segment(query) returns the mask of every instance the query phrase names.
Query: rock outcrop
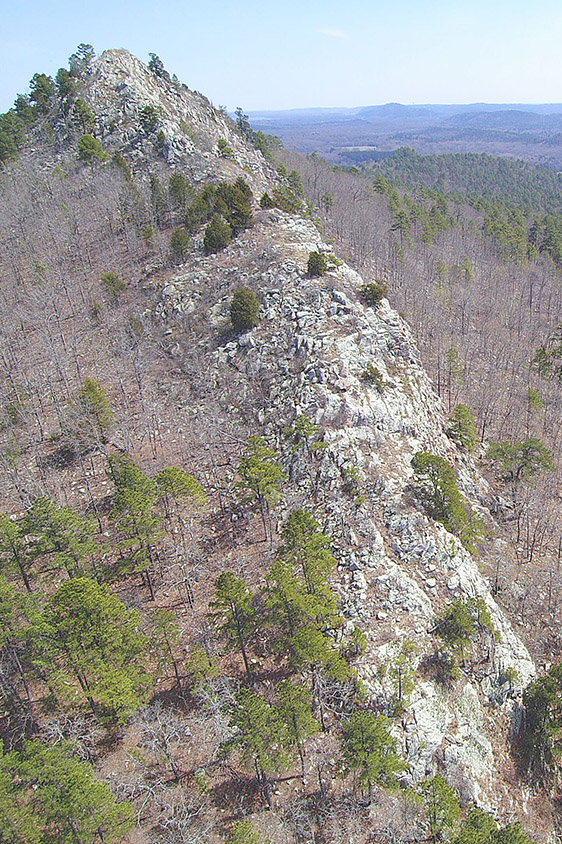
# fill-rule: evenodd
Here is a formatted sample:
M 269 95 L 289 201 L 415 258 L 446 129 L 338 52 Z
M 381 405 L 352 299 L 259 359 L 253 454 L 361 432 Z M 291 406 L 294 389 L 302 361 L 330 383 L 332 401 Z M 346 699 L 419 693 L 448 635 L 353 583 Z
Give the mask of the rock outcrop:
M 280 419 L 293 420 L 302 413 L 322 428 L 326 449 L 294 470 L 300 488 L 294 499 L 305 506 L 321 486 L 324 513 L 340 559 L 338 592 L 351 630 L 358 623 L 367 634 L 369 646 L 360 661 L 360 673 L 372 698 L 383 698 L 386 684 L 380 672 L 399 654 L 405 641 L 414 642 L 414 668 L 436 649 L 435 636 L 430 632 L 436 615 L 455 597 L 482 597 L 497 631 L 484 664 L 464 668 L 461 679 L 449 689 L 432 679 L 417 680 L 398 732 L 415 778 L 442 770 L 465 798 L 490 809 L 514 808 L 514 797 L 505 784 L 501 768 L 508 764 L 505 736 L 517 707 L 518 691 L 534 676 L 534 666 L 527 650 L 496 603 L 477 562 L 455 537 L 426 516 L 409 493 L 412 455 L 423 449 L 445 457 L 455 466 L 462 491 L 490 522 L 484 503 L 488 487 L 467 458 L 445 434 L 445 413 L 425 372 L 408 325 L 385 301 L 376 309 L 363 305 L 357 293 L 365 281 L 341 261 L 319 280 L 305 277 L 309 251 L 331 252 L 312 222 L 274 210 L 259 213 L 256 224 L 219 257 L 194 256 L 187 267 L 166 280 L 159 311 L 163 318 L 189 313 L 201 299 L 210 277 L 222 295 L 208 314 L 209 331 L 216 335 L 229 327 L 228 308 L 232 290 L 241 281 L 260 294 L 263 305 L 260 325 L 251 332 L 218 345 L 208 363 L 218 380 L 229 380 L 231 392 L 254 403 L 256 372 L 269 386 L 255 412 L 266 437 L 277 437 Z M 384 382 L 380 390 L 361 379 L 368 363 L 378 368 Z M 358 485 L 362 502 L 341 492 L 350 469 Z
M 174 327 L 198 322 L 190 337 L 190 348 L 182 346 L 182 332 L 171 354 L 181 360 L 198 348 L 207 379 L 217 386 L 216 425 L 250 416 L 260 432 L 274 443 L 283 427 L 303 414 L 322 429 L 324 447 L 314 454 L 296 454 L 288 468 L 294 482 L 290 505 L 315 507 L 332 538 L 339 562 L 338 585 L 348 635 L 359 624 L 368 638 L 358 666 L 368 694 L 376 701 L 388 699 L 388 669 L 408 645 L 411 668 L 420 670 L 396 731 L 415 779 L 440 770 L 466 799 L 493 810 L 507 813 L 523 802 L 520 792 L 508 781 L 510 720 L 517 716 L 519 692 L 536 671 L 528 652 L 494 599 L 478 564 L 455 536 L 427 517 L 411 492 L 412 456 L 422 449 L 444 457 L 454 465 L 461 491 L 491 525 L 492 519 L 486 508 L 487 487 L 470 460 L 444 433 L 446 420 L 407 325 L 385 299 L 377 309 L 365 306 L 357 294 L 364 280 L 337 258 L 323 277 L 314 280 L 306 276 L 307 257 L 314 249 L 330 257 L 330 249 L 311 221 L 276 210 L 256 211 L 256 223 L 218 255 L 204 256 L 198 235 L 185 265 L 149 275 L 147 284 L 158 287 L 161 295 L 154 315 Z M 126 51 L 110 50 L 97 61 L 88 83 L 88 98 L 96 112 L 105 146 L 121 150 L 142 177 L 149 153 L 154 159 L 154 138 L 139 126 L 142 109 L 149 105 L 157 112 L 164 158 L 196 184 L 212 179 L 247 178 L 256 199 L 276 183 L 273 168 L 235 130 L 232 122 L 200 95 L 155 75 Z M 433 620 L 454 597 L 481 597 L 488 608 L 496 633 L 462 669 L 460 679 L 448 686 L 422 670 L 437 648 Z M 233 291 L 242 284 L 251 287 L 262 300 L 261 322 L 253 331 L 235 338 L 230 330 L 229 305 Z M 380 373 L 380 384 L 370 384 L 363 376 L 369 364 Z M 232 150 L 232 158 L 221 157 L 217 145 L 222 137 Z M 199 410 L 195 396 L 191 408 L 194 420 Z
M 186 175 L 196 184 L 211 178 L 233 180 L 242 170 L 255 192 L 264 190 L 273 173 L 262 155 L 255 150 L 234 130 L 232 121 L 201 94 L 191 91 L 184 85 L 157 76 L 142 62 L 126 50 L 112 49 L 104 52 L 96 62 L 87 85 L 87 97 L 96 115 L 99 135 L 108 149 L 117 149 L 140 170 L 153 147 L 159 131 L 163 133 L 159 152 L 169 165 L 182 168 Z M 141 117 L 146 106 L 154 110 L 155 126 L 149 131 L 144 130 Z M 217 145 L 221 138 L 231 150 L 228 158 L 221 154 Z

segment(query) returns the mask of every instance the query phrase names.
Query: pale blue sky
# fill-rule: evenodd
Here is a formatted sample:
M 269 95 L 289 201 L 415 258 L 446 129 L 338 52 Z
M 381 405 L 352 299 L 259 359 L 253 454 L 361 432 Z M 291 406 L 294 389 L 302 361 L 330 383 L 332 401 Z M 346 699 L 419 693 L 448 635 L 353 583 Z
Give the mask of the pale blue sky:
M 168 70 L 189 86 L 206 94 L 215 104 L 252 110 L 300 107 L 369 105 L 395 101 L 406 103 L 525 102 L 562 102 L 562 4 L 557 0 L 473 0 L 462 3 L 455 0 L 300 0 L 287 0 L 273 5 L 264 0 L 185 0 L 112 0 L 96 0 L 86 3 L 75 0 L 0 0 L 2 70 L 0 76 L 0 112 L 10 107 L 16 94 L 25 91 L 34 72 L 56 73 L 81 41 L 93 44 L 98 54 L 110 47 L 125 47 L 147 62 L 149 51 L 158 53 Z

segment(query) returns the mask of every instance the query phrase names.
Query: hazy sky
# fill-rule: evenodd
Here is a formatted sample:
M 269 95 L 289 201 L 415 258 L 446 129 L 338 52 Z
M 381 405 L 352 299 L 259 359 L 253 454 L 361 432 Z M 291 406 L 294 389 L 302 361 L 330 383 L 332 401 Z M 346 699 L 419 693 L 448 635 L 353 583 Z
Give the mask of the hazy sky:
M 404 103 L 531 102 L 562 102 L 562 5 L 559 0 L 385 0 L 286 0 L 272 4 L 264 0 L 149 0 L 98 0 L 86 3 L 75 0 L 0 0 L 2 70 L 0 74 L 0 111 L 10 108 L 16 94 L 25 91 L 34 72 L 56 73 L 80 42 L 92 43 L 98 54 L 109 47 L 125 47 L 147 62 L 149 52 L 157 52 L 167 69 L 190 87 L 206 94 L 216 104 L 248 110 L 322 106 L 359 106 L 396 101 Z

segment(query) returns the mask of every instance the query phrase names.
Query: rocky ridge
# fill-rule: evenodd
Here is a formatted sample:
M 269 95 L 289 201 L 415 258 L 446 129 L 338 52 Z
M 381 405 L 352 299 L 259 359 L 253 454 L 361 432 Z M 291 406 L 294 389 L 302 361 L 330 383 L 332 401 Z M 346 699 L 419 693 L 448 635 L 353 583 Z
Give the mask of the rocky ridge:
M 308 252 L 318 250 L 329 256 L 330 248 L 310 221 L 275 210 L 259 213 L 254 227 L 236 240 L 221 256 L 195 256 L 186 267 L 167 279 L 157 313 L 166 320 L 191 313 L 212 275 L 219 297 L 209 314 L 208 331 L 216 336 L 228 329 L 228 307 L 233 286 L 241 282 L 258 292 L 263 304 L 260 325 L 251 332 L 218 344 L 207 361 L 218 384 L 230 381 L 230 391 L 256 408 L 256 421 L 269 441 L 278 436 L 280 419 L 293 419 L 302 412 L 323 429 L 326 446 L 313 472 L 310 458 L 291 468 L 300 488 L 293 503 L 308 504 L 320 485 L 324 493 L 323 509 L 340 561 L 338 587 L 349 633 L 358 622 L 368 635 L 368 647 L 360 662 L 360 673 L 372 698 L 382 697 L 385 683 L 380 668 L 398 654 L 405 641 L 415 642 L 417 666 L 434 648 L 433 619 L 453 597 L 483 597 L 498 632 L 485 666 L 477 673 L 467 668 L 453 693 L 427 678 L 417 683 L 398 733 L 415 779 L 442 769 L 465 798 L 491 810 L 513 810 L 521 799 L 506 785 L 502 770 L 508 764 L 506 747 L 498 739 L 498 720 L 507 728 L 518 712 L 517 696 L 536 671 L 528 652 L 493 597 L 476 561 L 455 537 L 421 511 L 407 491 L 412 476 L 411 457 L 421 449 L 446 457 L 455 467 L 462 491 L 491 523 L 485 504 L 487 486 L 464 453 L 444 434 L 445 413 L 425 372 L 408 326 L 384 299 L 378 310 L 364 306 L 357 296 L 364 279 L 342 262 L 319 280 L 305 277 Z M 359 476 L 363 502 L 359 504 L 342 493 L 342 480 L 351 466 Z M 381 392 L 360 377 L 368 362 L 376 366 L 385 381 Z M 270 385 L 258 404 L 253 389 L 256 373 Z M 508 668 L 518 673 L 514 689 L 505 676 Z M 224 407 L 224 423 L 235 408 Z
M 331 250 L 311 221 L 276 210 L 256 211 L 256 223 L 217 255 L 203 256 L 200 233 L 184 266 L 147 272 L 145 282 L 160 293 L 153 315 L 168 324 L 177 341 L 171 351 L 180 362 L 193 351 L 182 339 L 183 326 L 198 323 L 190 335 L 221 398 L 215 409 L 218 424 L 242 420 L 273 443 L 280 440 L 282 428 L 303 413 L 322 428 L 325 448 L 315 456 L 301 454 L 287 467 L 296 486 L 288 505 L 313 506 L 331 534 L 339 562 L 337 586 L 349 634 L 358 623 L 367 634 L 368 646 L 360 661 L 360 673 L 374 701 L 383 699 L 387 682 L 381 670 L 410 640 L 416 646 L 412 666 L 421 668 L 424 658 L 434 651 L 433 619 L 453 597 L 482 597 L 498 632 L 483 663 L 467 667 L 451 689 L 424 675 L 418 680 L 396 732 L 415 779 L 440 770 L 467 800 L 508 816 L 527 804 L 525 791 L 508 780 L 512 766 L 507 745 L 510 726 L 519 714 L 518 695 L 536 671 L 528 652 L 494 598 L 477 562 L 455 537 L 425 515 L 409 491 L 412 455 L 423 449 L 447 458 L 454 465 L 461 490 L 491 525 L 493 520 L 486 508 L 487 486 L 470 461 L 445 435 L 445 413 L 425 371 L 408 326 L 384 299 L 379 309 L 366 308 L 357 296 L 364 279 L 339 260 L 321 279 L 306 278 L 307 254 L 314 249 L 330 255 Z M 194 184 L 241 176 L 248 180 L 256 200 L 277 178 L 267 161 L 237 134 L 231 121 L 199 94 L 154 76 L 141 62 L 123 50 L 109 50 L 99 58 L 89 79 L 87 95 L 96 115 L 105 148 L 122 152 L 137 176 L 147 177 L 147 160 L 155 161 L 154 138 L 139 129 L 139 117 L 146 104 L 155 107 L 165 139 L 161 152 L 167 164 L 182 171 Z M 262 300 L 261 322 L 252 332 L 233 338 L 227 313 L 233 290 L 242 284 L 253 288 Z M 381 391 L 360 377 L 368 362 L 377 367 L 384 381 Z M 233 159 L 224 159 L 216 149 L 220 137 L 233 149 Z M 194 425 L 201 408 L 195 395 L 190 402 Z M 506 669 L 513 669 L 518 680 L 506 680 Z
M 264 190 L 273 173 L 261 154 L 256 151 L 235 131 L 233 122 L 221 111 L 213 106 L 207 98 L 177 82 L 171 82 L 152 73 L 146 65 L 126 50 L 112 49 L 104 52 L 95 63 L 87 83 L 86 96 L 95 112 L 100 138 L 108 149 L 119 149 L 136 168 L 141 170 L 153 147 L 157 133 L 163 131 L 164 139 L 160 152 L 170 166 L 182 166 L 193 182 L 198 183 L 211 178 L 234 180 L 241 170 L 255 192 Z M 147 133 L 143 131 L 140 120 L 142 110 L 147 106 L 155 110 L 158 119 L 154 131 Z M 218 139 L 223 139 L 231 149 L 231 159 L 221 156 L 217 148 Z

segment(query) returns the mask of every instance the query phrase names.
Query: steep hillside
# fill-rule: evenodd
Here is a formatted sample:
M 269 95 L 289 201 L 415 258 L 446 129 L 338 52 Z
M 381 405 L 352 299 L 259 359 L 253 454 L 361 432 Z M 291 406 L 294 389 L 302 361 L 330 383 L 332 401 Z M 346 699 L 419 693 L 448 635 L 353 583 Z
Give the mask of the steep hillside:
M 559 503 L 560 406 L 560 380 L 558 376 L 558 327 L 561 321 L 558 216 L 552 213 L 526 215 L 516 203 L 518 195 L 525 207 L 548 207 L 548 190 L 535 192 L 532 180 L 514 178 L 517 171 L 523 178 L 526 167 L 505 169 L 514 177 L 502 182 L 498 177 L 504 166 L 484 162 L 490 182 L 487 193 L 496 190 L 501 197 L 497 202 L 419 185 L 419 179 L 430 178 L 434 160 L 406 153 L 404 173 L 411 167 L 411 191 L 378 175 L 372 180 L 366 174 L 336 171 L 319 158 L 303 159 L 285 151 L 285 165 L 298 168 L 308 195 L 321 209 L 317 214 L 341 251 L 358 271 L 387 281 L 390 301 L 407 317 L 431 376 L 450 413 L 459 402 L 472 409 L 480 442 L 521 443 L 535 436 L 552 452 L 555 468 L 539 472 L 516 489 L 497 465 L 488 465 L 500 496 L 512 498 L 516 509 L 498 501 L 497 511 L 511 552 L 504 557 L 494 584 L 529 631 L 537 658 L 548 661 L 559 649 L 559 542 L 562 511 Z M 476 166 L 474 180 L 461 168 L 474 188 L 483 174 Z M 519 563 L 510 566 L 511 554 Z
M 82 77 L 81 94 L 95 115 L 95 135 L 107 153 L 84 163 L 74 122 L 53 103 L 27 149 L 2 173 L 2 324 L 2 489 L 12 520 L 1 525 L 3 566 L 13 588 L 25 569 L 36 609 L 23 611 L 24 593 L 14 600 L 17 633 L 4 639 L 2 734 L 9 747 L 22 754 L 23 738 L 70 739 L 136 816 L 128 841 L 226 841 L 244 818 L 273 840 L 338 842 L 384 840 L 421 840 L 434 831 L 427 788 L 442 775 L 468 811 L 473 802 L 506 823 L 519 819 L 540 840 L 552 834 L 554 823 L 544 792 L 531 792 L 515 749 L 523 736 L 521 693 L 537 672 L 526 648 L 493 596 L 484 574 L 504 552 L 489 511 L 490 493 L 468 452 L 447 435 L 444 410 L 422 366 L 410 329 L 382 295 L 334 255 L 311 220 L 285 209 L 303 207 L 294 178 L 279 176 L 247 136 L 201 97 L 120 50 L 105 52 Z M 105 589 L 125 604 L 101 650 L 83 636 L 71 659 L 55 612 L 70 589 Z M 360 712 L 377 723 L 377 752 L 387 754 L 363 776 L 344 736 Z M 149 639 L 110 664 L 123 634 L 123 615 L 136 607 L 141 615 L 128 617 Z M 260 311 L 246 331 L 233 325 L 232 298 L 241 287 Z M 289 678 L 305 702 L 300 735 L 296 715 L 279 727 Z M 229 228 L 231 241 L 209 249 L 209 227 L 218 221 Z M 94 518 L 71 530 L 67 506 Z M 117 841 L 121 832 L 101 823 L 91 835 Z M 311 252 L 327 259 L 316 277 L 307 269 Z M 7 540 L 10 524 L 20 530 L 21 557 Z M 79 622 L 74 605 L 64 635 Z
M 267 166 L 262 156 L 250 147 L 234 129 L 232 121 L 219 111 L 202 95 L 191 91 L 185 86 L 154 74 L 140 61 L 125 50 L 108 50 L 98 60 L 91 78 L 87 80 L 85 93 L 96 115 L 96 127 L 102 140 L 106 140 L 108 149 L 116 148 L 125 155 L 132 166 L 142 168 L 146 158 L 146 136 L 153 140 L 161 130 L 166 136 L 159 153 L 169 164 L 180 168 L 195 183 L 210 179 L 232 179 L 243 171 L 248 177 L 254 192 L 265 190 Z M 231 150 L 228 157 L 219 156 L 217 149 L 218 139 L 223 139 Z M 142 124 L 142 113 L 148 106 L 150 118 L 154 110 L 154 123 L 147 129 Z
M 224 253 L 225 266 L 210 265 L 223 294 L 210 313 L 216 331 L 224 330 L 234 274 L 264 297 L 264 318 L 254 331 L 217 347 L 212 372 L 222 394 L 230 396 L 216 422 L 226 427 L 239 423 L 260 425 L 269 442 L 278 441 L 281 431 L 302 413 L 322 428 L 325 448 L 320 459 L 291 470 L 299 489 L 288 492 L 288 506 L 306 506 L 312 497 L 338 549 L 341 575 L 340 594 L 347 615 L 365 626 L 370 643 L 358 669 L 374 694 L 383 696 L 378 670 L 407 637 L 416 640 L 417 661 L 433 653 L 432 620 L 453 597 L 484 596 L 499 634 L 482 680 L 484 700 L 504 701 L 508 685 L 504 673 L 511 665 L 525 685 L 534 673 L 530 657 L 495 604 L 476 564 L 457 539 L 420 513 L 407 489 L 412 477 L 411 459 L 418 450 L 446 456 L 457 468 L 462 488 L 476 503 L 485 500 L 486 486 L 443 432 L 447 420 L 422 367 L 412 338 L 401 318 L 384 303 L 376 312 L 357 301 L 363 280 L 343 264 L 320 279 L 307 279 L 303 271 L 310 250 L 329 251 L 312 224 L 275 211 L 265 213 L 239 245 L 234 256 Z M 418 776 L 435 763 L 435 752 L 445 750 L 448 742 L 459 746 L 453 755 L 459 782 L 471 797 L 479 795 L 486 805 L 498 806 L 498 784 L 502 776 L 502 761 L 494 768 L 492 748 L 485 737 L 484 712 L 478 700 L 479 683 L 465 682 L 456 703 L 435 684 L 420 682 L 405 720 L 412 763 Z M 164 292 L 164 308 L 182 311 L 211 273 L 208 259 L 190 265 L 188 274 L 169 280 Z M 370 363 L 380 371 L 384 385 L 381 392 L 360 377 Z M 345 489 L 348 470 L 357 471 L 360 503 Z M 247 260 L 259 249 L 259 263 Z

